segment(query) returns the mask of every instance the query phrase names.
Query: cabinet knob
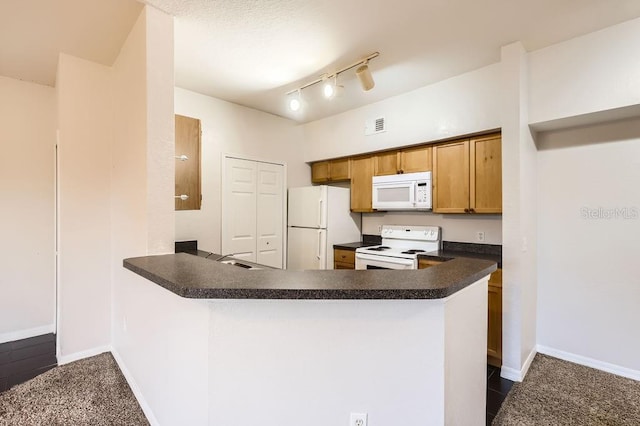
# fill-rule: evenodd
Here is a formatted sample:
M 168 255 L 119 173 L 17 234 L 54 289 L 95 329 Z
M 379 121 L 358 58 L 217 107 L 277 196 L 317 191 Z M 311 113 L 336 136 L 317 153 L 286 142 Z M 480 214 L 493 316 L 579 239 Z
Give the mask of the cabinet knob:
M 470 212 L 468 208 L 465 208 L 464 211 L 465 213 L 469 213 Z
M 475 211 L 472 207 L 470 210 L 471 213 L 475 213 Z

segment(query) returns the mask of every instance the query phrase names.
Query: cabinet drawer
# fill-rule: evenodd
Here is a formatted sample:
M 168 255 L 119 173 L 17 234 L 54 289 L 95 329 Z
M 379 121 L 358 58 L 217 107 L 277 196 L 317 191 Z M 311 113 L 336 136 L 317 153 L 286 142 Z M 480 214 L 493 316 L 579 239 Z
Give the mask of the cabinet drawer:
M 337 262 L 350 264 L 355 265 L 355 251 L 340 249 L 335 249 L 334 252 L 334 262 Z
M 441 264 L 442 262 L 443 261 L 425 259 L 423 258 L 419 258 L 418 263 L 418 267 L 419 269 L 423 269 Z

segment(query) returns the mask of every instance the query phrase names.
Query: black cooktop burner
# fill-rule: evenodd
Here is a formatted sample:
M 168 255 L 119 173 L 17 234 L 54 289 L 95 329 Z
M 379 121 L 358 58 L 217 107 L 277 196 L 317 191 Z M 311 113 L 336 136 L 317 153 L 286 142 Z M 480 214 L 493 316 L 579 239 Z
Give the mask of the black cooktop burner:
M 383 251 L 391 248 L 387 246 L 380 246 L 376 247 L 369 248 L 366 250 L 375 251 Z
M 425 252 L 425 250 L 417 249 L 409 249 L 411 250 L 403 251 L 402 254 L 415 254 Z

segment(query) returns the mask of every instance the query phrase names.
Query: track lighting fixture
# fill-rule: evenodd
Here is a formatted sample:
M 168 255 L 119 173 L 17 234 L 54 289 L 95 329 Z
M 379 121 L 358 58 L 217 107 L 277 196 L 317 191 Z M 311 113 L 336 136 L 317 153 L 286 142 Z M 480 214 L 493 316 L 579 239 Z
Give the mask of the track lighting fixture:
M 357 66 L 356 75 L 364 91 L 370 91 L 375 85 L 371 72 L 368 66 L 368 61 L 380 55 L 376 52 L 362 59 L 339 70 L 332 74 L 324 74 L 321 78 L 307 83 L 296 89 L 290 91 L 286 93 L 289 97 L 288 105 L 290 110 L 294 111 L 298 111 L 302 108 L 301 93 L 302 89 L 309 87 L 318 83 L 323 83 L 323 94 L 325 98 L 330 99 L 340 95 L 344 88 L 336 83 L 338 75 Z

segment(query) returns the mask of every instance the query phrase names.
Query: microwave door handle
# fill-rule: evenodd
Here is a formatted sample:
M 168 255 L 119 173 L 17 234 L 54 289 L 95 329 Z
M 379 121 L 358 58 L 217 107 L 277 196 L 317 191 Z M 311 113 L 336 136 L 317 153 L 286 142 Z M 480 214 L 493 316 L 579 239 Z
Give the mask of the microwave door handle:
M 411 182 L 410 185 L 411 185 L 410 196 L 410 204 L 413 206 L 415 206 L 416 202 L 416 195 L 417 187 L 416 182 Z

